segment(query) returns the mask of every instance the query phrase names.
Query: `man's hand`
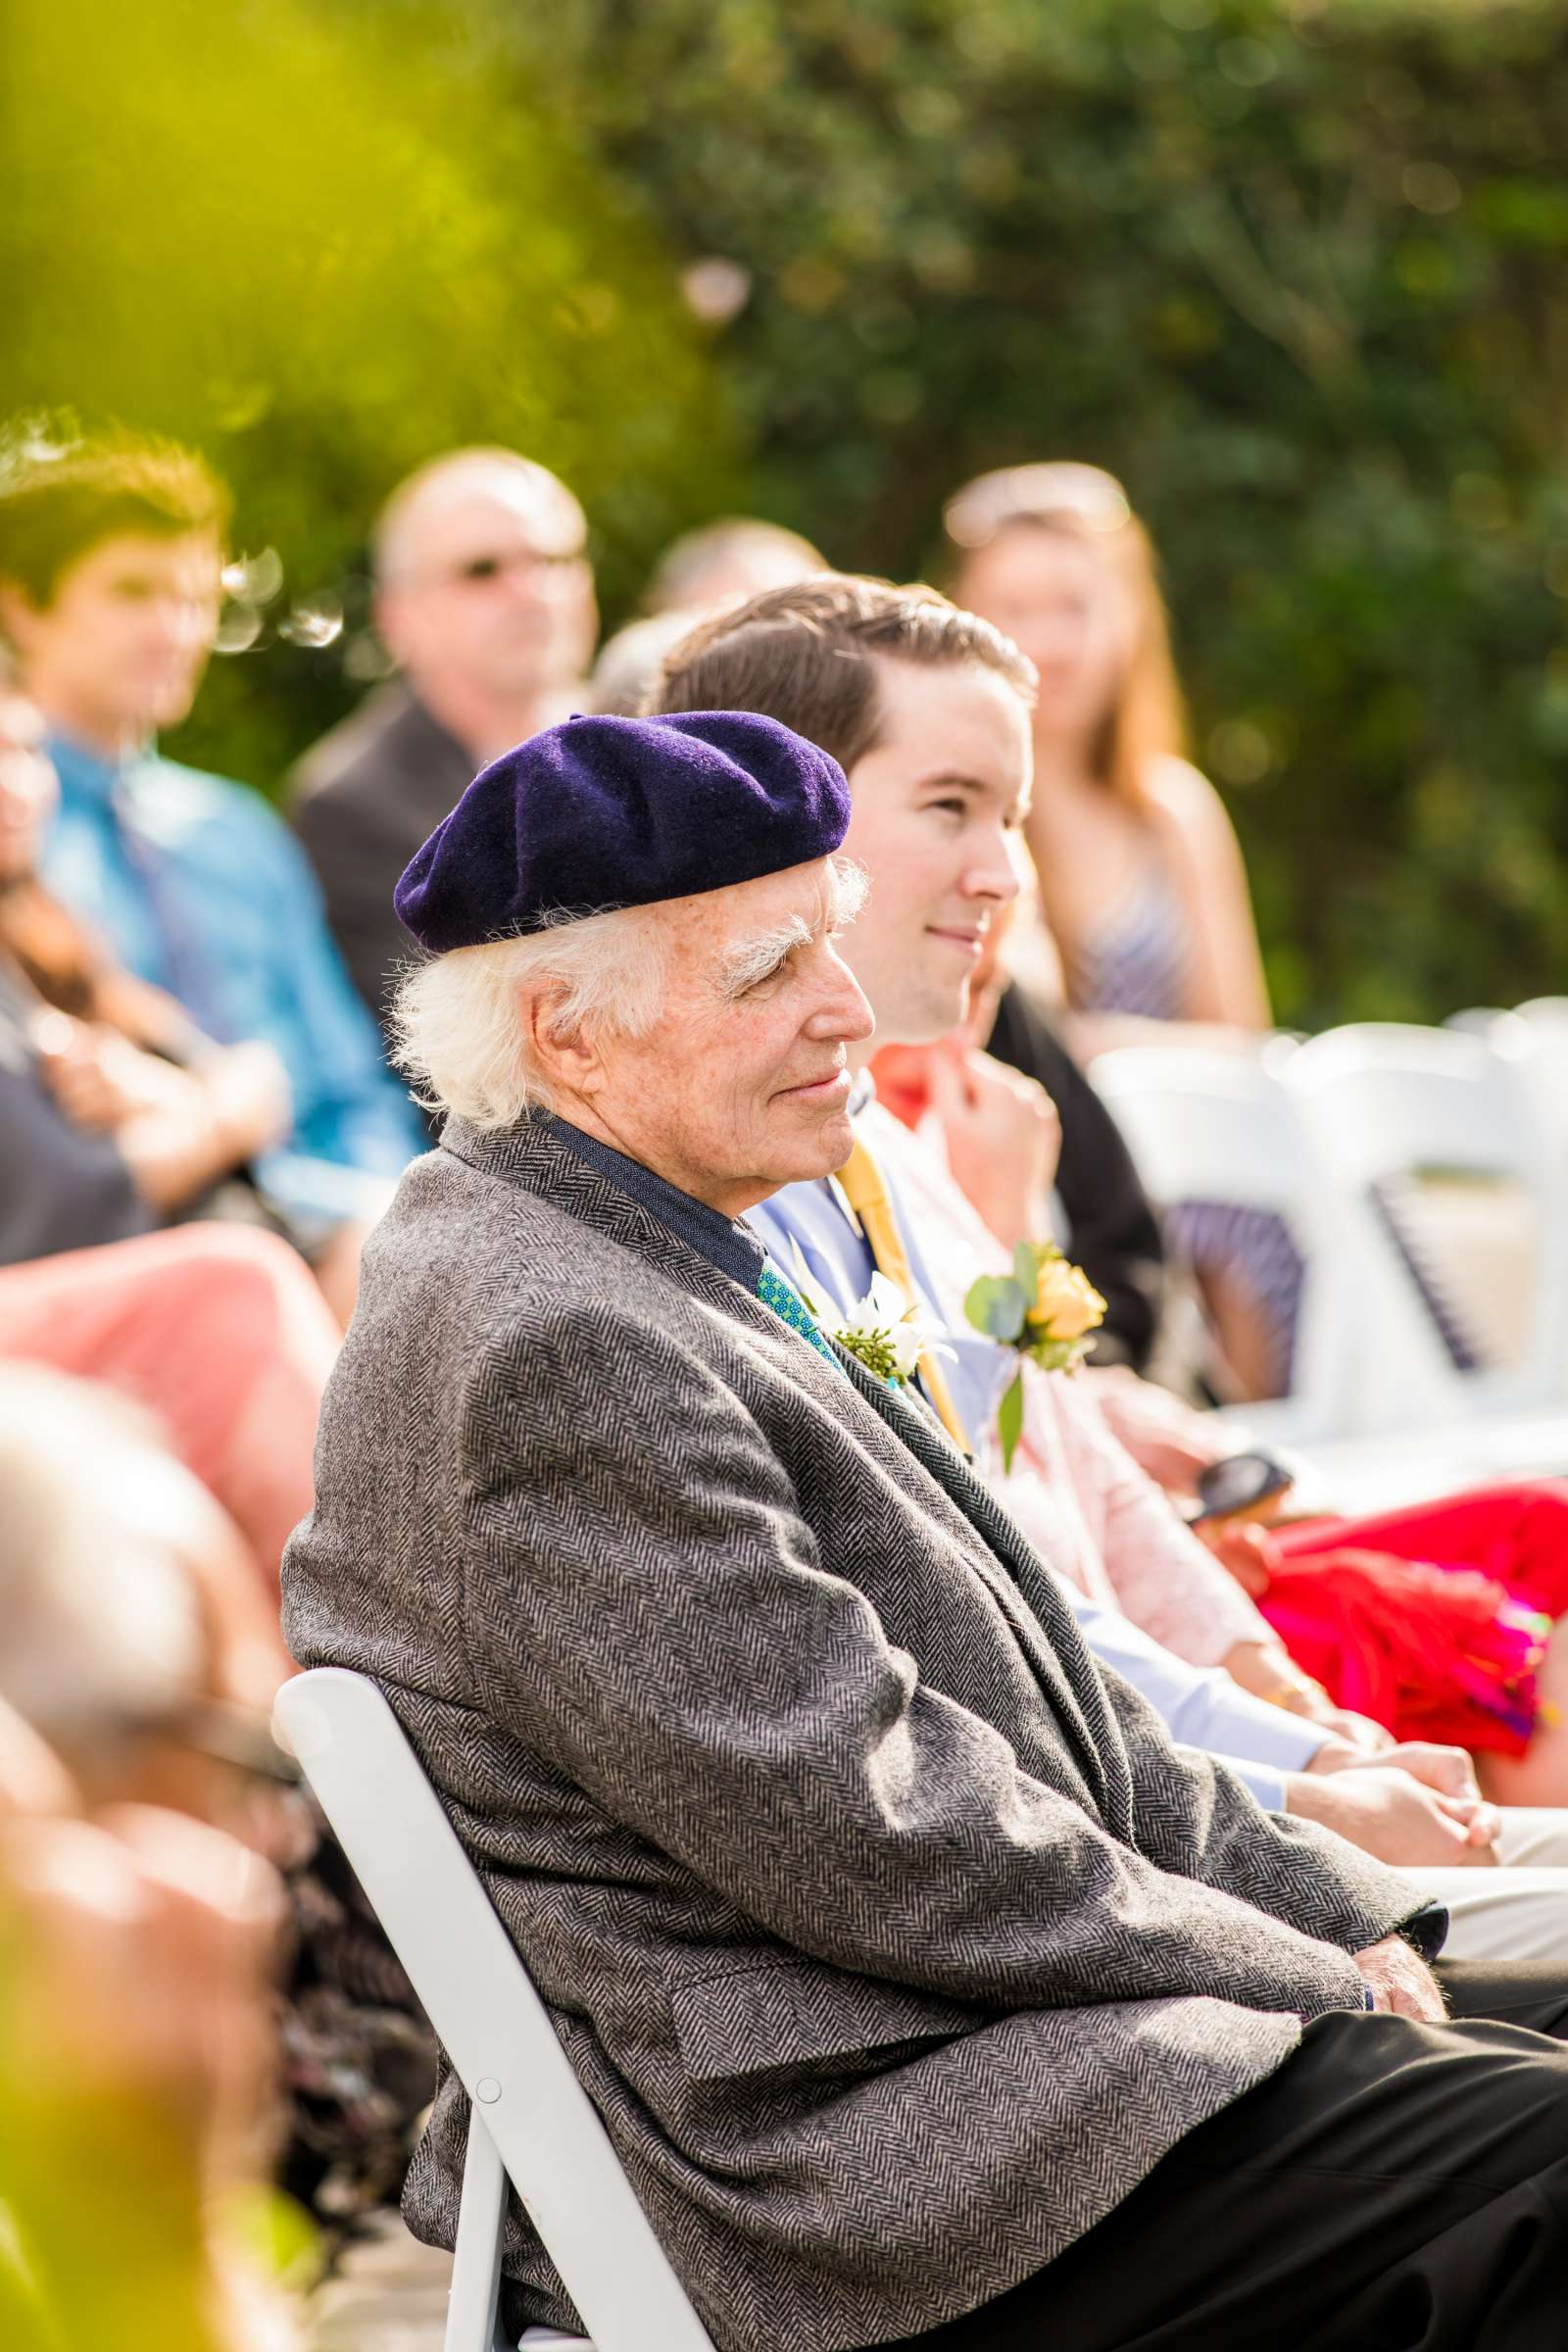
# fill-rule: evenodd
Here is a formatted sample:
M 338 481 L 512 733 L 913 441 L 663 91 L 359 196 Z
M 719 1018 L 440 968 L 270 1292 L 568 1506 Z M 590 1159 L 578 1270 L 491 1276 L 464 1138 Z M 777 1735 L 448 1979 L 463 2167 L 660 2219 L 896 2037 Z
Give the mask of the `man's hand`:
M 1355 1964 L 1373 1994 L 1376 2010 L 1424 2022 L 1441 2023 L 1447 2019 L 1441 1990 L 1430 1969 L 1399 1936 L 1391 1936 L 1353 1957 Z
M 1448 1796 L 1381 1762 L 1371 1766 L 1363 1762 L 1321 1776 L 1300 1773 L 1288 1778 L 1287 1811 L 1331 1829 L 1376 1858 L 1395 1866 L 1461 1867 L 1494 1865 L 1497 1820 L 1494 1809 L 1478 1798 Z
M 1428 1742 L 1401 1742 L 1388 1745 L 1379 1752 L 1378 1763 L 1387 1768 L 1398 1768 L 1438 1793 L 1481 1805 L 1480 1792 L 1470 1755 L 1463 1748 Z M 1326 1740 L 1307 1768 L 1314 1773 L 1321 1774 L 1364 1767 L 1367 1761 L 1366 1751 L 1348 1740 L 1335 1736 Z
M 1047 1200 L 1060 1152 L 1060 1123 L 1054 1101 L 1038 1083 L 976 1051 L 943 1046 L 930 1055 L 930 1098 L 942 1125 L 950 1166 L 957 1184 L 991 1232 L 1010 1250 L 1023 1240 L 1045 1239 Z

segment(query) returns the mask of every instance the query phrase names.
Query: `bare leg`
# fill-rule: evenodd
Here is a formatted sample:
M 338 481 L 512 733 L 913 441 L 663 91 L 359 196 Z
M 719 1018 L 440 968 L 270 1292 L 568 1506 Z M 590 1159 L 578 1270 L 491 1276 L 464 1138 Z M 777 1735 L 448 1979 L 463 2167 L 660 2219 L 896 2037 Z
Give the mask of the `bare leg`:
M 1543 1717 L 1524 1756 L 1516 1757 L 1477 1752 L 1475 1759 L 1478 1779 L 1484 1793 L 1495 1803 L 1512 1806 L 1560 1806 L 1568 1803 L 1568 1620 L 1560 1620 L 1553 1628 L 1537 1683 Z
M 1278 1396 L 1280 1387 L 1276 1364 L 1277 1348 L 1269 1323 L 1250 1286 L 1221 1268 L 1206 1268 L 1200 1285 L 1218 1357 L 1218 1385 L 1233 1391 L 1235 1401 L 1253 1401 Z

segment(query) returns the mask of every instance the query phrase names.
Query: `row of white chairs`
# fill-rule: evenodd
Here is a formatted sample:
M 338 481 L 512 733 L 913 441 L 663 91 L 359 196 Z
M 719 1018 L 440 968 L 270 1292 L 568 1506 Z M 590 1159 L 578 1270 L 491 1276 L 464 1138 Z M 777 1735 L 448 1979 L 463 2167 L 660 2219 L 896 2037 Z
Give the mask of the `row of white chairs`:
M 1468 1012 L 1444 1028 L 1357 1023 L 1303 1042 L 1276 1036 L 1256 1051 L 1152 1046 L 1115 1049 L 1095 1058 L 1090 1074 L 1122 1129 L 1155 1201 L 1220 1200 L 1277 1213 L 1289 1227 L 1305 1263 L 1291 1395 L 1240 1414 L 1257 1437 L 1307 1449 L 1337 1496 L 1355 1509 L 1419 1498 L 1472 1479 L 1568 1469 L 1568 1000 L 1544 1000 L 1510 1012 Z M 1461 1371 L 1379 1202 L 1415 1175 L 1433 1172 L 1504 1181 L 1531 1255 L 1520 1332 L 1507 1363 Z

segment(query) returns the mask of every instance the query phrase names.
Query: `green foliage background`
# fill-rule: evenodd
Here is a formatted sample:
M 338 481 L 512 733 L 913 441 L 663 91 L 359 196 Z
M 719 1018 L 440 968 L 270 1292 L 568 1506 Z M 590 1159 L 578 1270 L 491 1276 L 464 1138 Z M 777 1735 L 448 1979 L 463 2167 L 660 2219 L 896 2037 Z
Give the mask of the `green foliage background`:
M 412 460 L 459 436 L 509 439 L 559 466 L 582 491 L 597 527 L 612 621 L 668 532 L 744 502 L 808 531 L 839 563 L 904 575 L 930 564 L 943 492 L 979 466 L 1036 455 L 1096 459 L 1121 473 L 1162 544 L 1200 755 L 1229 794 L 1250 858 L 1280 1016 L 1306 1025 L 1362 1014 L 1425 1018 L 1561 986 L 1568 835 L 1568 0 L 567 0 L 551 12 L 509 1 L 260 0 L 218 14 L 164 0 L 82 32 L 40 0 L 18 0 L 14 200 L 0 225 L 0 301 L 22 326 L 0 355 L 4 404 L 67 401 L 195 434 L 239 483 L 242 543 L 277 545 L 299 589 L 352 566 L 370 505 Z M 223 664 L 187 748 L 263 783 L 351 694 L 338 656 L 276 648 Z M 703 325 L 680 299 L 680 271 L 714 256 L 741 269 L 748 299 L 728 323 Z

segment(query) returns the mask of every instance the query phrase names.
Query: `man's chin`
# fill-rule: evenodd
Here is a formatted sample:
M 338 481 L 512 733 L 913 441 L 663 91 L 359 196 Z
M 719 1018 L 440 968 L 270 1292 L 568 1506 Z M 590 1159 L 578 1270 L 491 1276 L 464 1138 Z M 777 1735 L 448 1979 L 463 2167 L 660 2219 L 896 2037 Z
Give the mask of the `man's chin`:
M 896 1045 L 917 1048 L 933 1046 L 958 1029 L 967 1017 L 970 994 L 970 975 L 966 972 L 956 981 L 946 976 L 927 975 L 923 993 L 891 1009 L 873 1002 L 877 1022 L 875 1046 Z
M 798 1164 L 779 1183 L 816 1181 L 838 1171 L 850 1157 L 856 1142 L 853 1124 L 848 1110 L 840 1107 L 825 1115 L 808 1143 L 804 1139 L 798 1155 Z

